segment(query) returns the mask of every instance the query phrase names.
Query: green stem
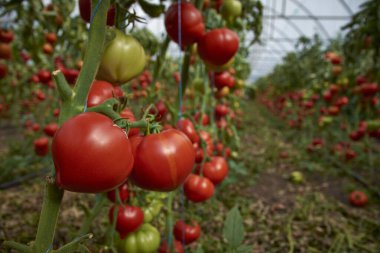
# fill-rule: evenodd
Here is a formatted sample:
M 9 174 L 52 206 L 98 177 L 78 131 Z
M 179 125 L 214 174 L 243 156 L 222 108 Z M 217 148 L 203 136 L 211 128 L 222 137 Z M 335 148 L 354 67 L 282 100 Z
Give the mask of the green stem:
M 71 242 L 63 246 L 59 249 L 52 252 L 59 253 L 65 253 L 78 252 L 78 250 L 81 246 L 81 243 L 86 240 L 90 239 L 94 236 L 91 234 L 88 234 L 78 237 Z
M 191 48 L 188 48 L 185 53 L 185 57 L 183 58 L 182 69 L 182 73 L 181 77 L 182 83 L 182 97 L 185 93 L 185 91 L 188 84 L 189 74 L 190 65 L 191 53 Z
M 58 92 L 62 101 L 64 103 L 70 100 L 73 94 L 73 92 L 71 88 L 67 82 L 61 70 L 57 70 L 53 72 L 53 77 L 57 85 Z
M 18 251 L 18 252 L 25 253 L 30 253 L 32 252 L 31 248 L 25 245 L 12 241 L 5 241 L 3 245 L 6 248 L 14 249 Z
M 168 243 L 167 245 L 169 249 L 170 247 L 170 252 L 174 252 L 173 245 L 172 233 L 173 229 L 173 204 L 174 192 L 170 192 L 168 195 L 167 203 L 167 207 L 166 226 L 166 231 Z
M 118 104 L 118 100 L 115 98 L 112 98 L 108 99 L 104 102 L 101 104 L 87 109 L 87 111 L 91 112 L 95 112 L 103 114 L 114 120 L 120 119 L 120 115 L 116 112 L 113 110 L 114 106 Z
M 90 28 L 89 37 L 89 41 L 87 49 L 85 54 L 83 66 L 78 77 L 76 84 L 74 88 L 74 96 L 73 100 L 74 104 L 74 110 L 78 111 L 73 113 L 75 114 L 83 111 L 86 101 L 89 90 L 94 79 L 102 58 L 102 55 L 104 48 L 106 36 L 106 25 L 107 12 L 109 8 L 110 4 L 110 0 L 103 0 L 99 8 L 97 13 L 94 18 Z M 97 2 L 93 0 L 93 5 Z
M 101 211 L 103 207 L 106 202 L 106 199 L 104 195 L 102 194 L 98 197 L 96 198 L 96 202 L 94 206 L 89 215 L 87 215 L 85 219 L 79 232 L 78 231 L 78 235 L 83 235 L 88 233 L 90 229 L 90 227 L 94 219 L 98 216 Z
M 50 177 L 45 187 L 45 191 L 42 209 L 38 226 L 35 242 L 33 246 L 35 252 L 46 252 L 47 249 L 50 248 L 53 242 L 55 231 L 55 229 L 58 217 L 60 205 L 63 197 L 64 191 L 58 188 Z
M 164 40 L 160 49 L 160 52 L 155 62 L 153 73 L 153 84 L 157 81 L 160 75 L 161 71 L 162 63 L 165 58 L 168 47 L 170 42 L 170 39 L 167 35 Z

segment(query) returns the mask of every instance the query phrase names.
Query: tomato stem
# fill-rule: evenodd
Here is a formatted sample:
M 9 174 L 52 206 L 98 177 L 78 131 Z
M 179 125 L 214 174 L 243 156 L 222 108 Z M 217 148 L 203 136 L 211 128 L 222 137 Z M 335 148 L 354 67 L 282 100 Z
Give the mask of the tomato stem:
M 6 248 L 11 248 L 17 250 L 18 252 L 25 253 L 32 253 L 32 252 L 31 248 L 25 245 L 12 241 L 5 241 L 3 245 Z
M 96 202 L 90 213 L 87 215 L 83 223 L 82 224 L 81 228 L 78 233 L 78 235 L 83 235 L 87 233 L 90 229 L 90 227 L 93 221 L 99 214 L 104 206 L 105 202 L 106 204 L 106 199 L 104 195 L 105 194 L 101 194 L 96 197 Z
M 164 40 L 160 49 L 160 52 L 155 62 L 153 73 L 153 82 L 151 83 L 155 83 L 158 79 L 161 73 L 161 68 L 163 65 L 162 63 L 165 58 L 166 54 L 170 41 L 170 40 L 169 36 L 166 36 Z

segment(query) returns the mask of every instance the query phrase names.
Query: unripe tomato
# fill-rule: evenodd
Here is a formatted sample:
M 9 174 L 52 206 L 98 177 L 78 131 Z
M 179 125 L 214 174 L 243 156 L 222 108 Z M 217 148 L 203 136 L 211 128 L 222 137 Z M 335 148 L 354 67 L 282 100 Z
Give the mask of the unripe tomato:
M 117 212 L 116 215 L 116 228 L 115 228 L 118 232 L 120 236 L 121 239 L 123 239 L 129 234 L 139 229 L 139 227 L 143 224 L 144 218 L 144 213 L 141 208 L 140 208 L 136 206 L 122 205 L 118 205 L 117 207 L 117 211 L 115 211 L 115 206 L 112 207 L 109 211 L 109 219 L 111 224 L 113 223 L 114 219 L 115 212 Z
M 198 142 L 200 138 L 196 131 L 194 126 L 192 122 L 188 119 L 185 119 L 183 118 L 179 120 L 176 125 L 176 128 L 184 133 L 190 139 L 192 143 L 194 143 Z
M 224 0 L 222 6 L 221 4 L 220 12 L 223 18 L 224 19 L 228 22 L 232 23 L 235 19 L 236 18 L 241 15 L 242 9 L 242 5 L 240 1 L 236 0 Z
M 187 179 L 184 185 L 184 191 L 185 195 L 190 201 L 195 202 L 202 202 L 207 200 L 213 196 L 214 192 L 214 184 L 207 178 L 199 176 L 194 174 L 190 174 L 190 175 Z
M 364 207 L 368 202 L 368 198 L 364 192 L 358 191 L 354 191 L 350 194 L 349 199 L 349 203 L 350 201 L 351 205 L 358 207 Z
M 163 205 L 163 203 L 158 199 L 154 199 L 149 205 L 148 207 L 143 208 L 144 214 L 144 223 L 148 223 L 152 222 L 153 218 L 157 216 L 159 213 Z
M 12 54 L 12 50 L 10 45 L 9 44 L 1 43 L 0 43 L 0 59 L 7 59 L 5 60 L 11 59 Z
M 169 129 L 157 134 L 151 134 L 144 137 L 135 137 L 131 138 L 133 148 L 133 152 L 135 160 L 134 167 L 131 176 L 131 178 L 136 185 L 146 190 L 161 191 L 171 191 L 180 186 L 191 172 L 195 161 L 195 152 L 191 142 L 185 134 L 175 129 Z
M 126 238 L 122 240 L 117 237 L 115 245 L 116 244 L 119 253 L 156 253 L 160 245 L 160 234 L 158 230 L 154 227 L 148 223 L 146 223 L 141 225 L 139 229 L 136 232 L 128 234 Z
M 46 137 L 42 137 L 37 139 L 34 141 L 34 147 L 35 153 L 39 156 L 44 156 L 48 154 L 49 150 L 49 139 Z
M 65 122 L 56 133 L 53 140 L 52 149 L 53 159 L 56 171 L 56 182 L 59 187 L 70 191 L 94 193 L 110 191 L 125 182 L 133 167 L 133 156 L 130 142 L 124 130 L 115 125 L 111 119 L 101 114 L 92 112 L 85 112 L 73 117 Z
M 79 0 L 79 11 L 82 18 L 82 19 L 88 23 L 90 22 L 92 9 L 91 2 L 91 0 Z M 115 22 L 115 11 L 116 13 L 115 7 L 111 6 L 108 11 L 107 16 L 107 25 L 109 26 L 113 26 Z
M 201 12 L 195 8 L 193 4 L 186 2 L 181 2 L 180 6 L 181 14 L 181 47 L 189 46 L 195 42 L 197 42 L 204 33 L 205 29 Z M 166 12 L 165 17 L 165 27 L 168 34 L 171 39 L 177 43 L 179 43 L 178 32 L 178 3 L 173 3 Z
M 211 158 L 210 162 L 205 163 L 202 171 L 204 176 L 209 179 L 215 185 L 216 185 L 222 182 L 227 175 L 229 170 L 228 165 L 224 157 L 218 156 L 216 156 Z
M 57 123 L 51 123 L 47 124 L 44 128 L 44 130 L 43 130 L 45 134 L 51 137 L 53 137 L 58 129 L 59 127 Z
M 236 53 L 239 47 L 239 38 L 237 34 L 233 31 L 226 28 L 220 28 L 211 30 L 201 37 L 197 45 L 198 54 L 202 60 L 210 64 L 218 66 L 223 65 L 230 61 Z
M 180 220 L 176 222 L 174 226 L 173 233 L 176 239 L 177 240 L 187 245 L 197 240 L 200 236 L 201 232 L 201 228 L 199 224 L 195 221 L 191 221 L 191 225 L 186 224 L 184 221 Z
M 130 35 L 126 35 L 117 29 L 109 28 L 115 33 L 115 37 L 108 45 L 105 49 L 102 58 L 98 71 L 97 75 L 97 79 L 107 81 L 113 84 L 121 84 L 125 83 L 141 73 L 144 69 L 146 63 L 146 59 L 144 50 L 140 43 Z

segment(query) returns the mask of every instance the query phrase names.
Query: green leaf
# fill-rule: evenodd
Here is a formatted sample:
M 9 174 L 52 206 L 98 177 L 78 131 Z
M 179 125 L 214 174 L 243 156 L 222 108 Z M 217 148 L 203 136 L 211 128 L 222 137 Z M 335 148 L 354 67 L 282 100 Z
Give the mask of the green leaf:
M 236 249 L 236 253 L 248 253 L 252 252 L 252 246 L 245 245 L 241 245 Z
M 235 249 L 239 247 L 243 241 L 244 237 L 244 230 L 243 221 L 240 213 L 237 206 L 235 206 L 235 207 L 231 209 L 227 215 L 226 219 L 224 223 L 223 233 L 225 238 L 227 239 L 228 243 L 231 248 Z

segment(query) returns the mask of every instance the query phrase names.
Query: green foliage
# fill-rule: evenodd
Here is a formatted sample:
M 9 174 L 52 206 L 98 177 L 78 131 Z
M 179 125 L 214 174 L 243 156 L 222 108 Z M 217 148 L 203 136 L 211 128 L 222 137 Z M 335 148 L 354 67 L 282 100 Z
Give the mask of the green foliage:
M 146 53 L 150 55 L 154 55 L 158 52 L 160 45 L 159 41 L 156 37 L 150 30 L 145 27 L 141 29 L 134 29 L 131 35 L 138 40 L 143 47 Z
M 235 206 L 235 207 L 231 209 L 227 215 L 226 219 L 224 223 L 223 234 L 226 239 L 228 243 L 228 246 L 232 249 L 237 249 L 242 243 L 244 239 L 244 231 L 243 220 L 237 206 Z

